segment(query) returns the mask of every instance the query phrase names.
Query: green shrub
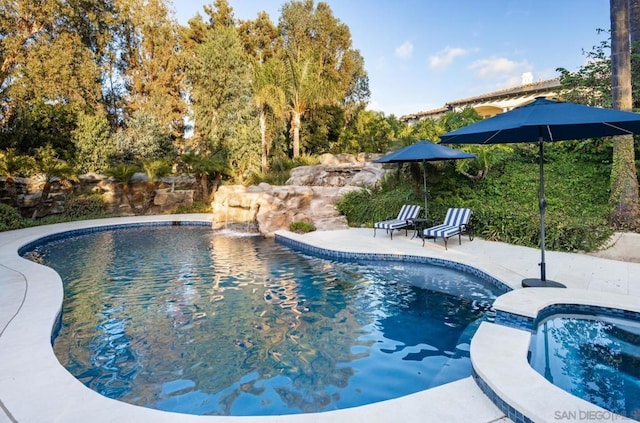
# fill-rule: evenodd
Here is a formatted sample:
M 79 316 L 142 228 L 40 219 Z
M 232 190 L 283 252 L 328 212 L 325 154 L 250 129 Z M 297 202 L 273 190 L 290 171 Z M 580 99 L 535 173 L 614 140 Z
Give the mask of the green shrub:
M 534 149 L 523 146 L 510 158 L 489 172 L 486 178 L 474 185 L 446 166 L 441 167 L 427 166 L 427 183 L 429 192 L 428 215 L 430 223 L 441 223 L 448 207 L 467 207 L 473 210 L 472 223 L 476 235 L 488 240 L 539 248 L 540 228 L 540 215 L 538 207 L 539 167 Z M 614 231 L 607 223 L 610 208 L 608 201 L 610 165 L 581 160 L 573 153 L 556 147 L 545 164 L 545 195 L 547 202 L 545 232 L 545 244 L 550 250 L 567 251 L 592 251 L 600 247 Z M 404 170 L 385 179 L 378 188 L 353 192 L 346 195 L 337 204 L 338 210 L 345 215 L 350 226 L 362 226 L 371 227 L 374 222 L 394 217 L 404 203 L 423 205 L 422 188 L 408 172 L 408 165 Z
M 72 220 L 103 217 L 107 214 L 107 206 L 102 200 L 99 195 L 95 194 L 86 195 L 82 195 L 69 197 L 66 202 L 63 216 Z
M 548 248 L 552 250 L 567 251 L 592 251 L 597 249 L 607 241 L 613 233 L 613 228 L 607 225 L 605 219 L 589 218 L 585 220 L 560 213 L 552 214 L 546 221 L 545 230 Z
M 0 203 L 0 231 L 5 231 L 17 229 L 24 227 L 25 222 L 19 213 L 14 207 L 4 204 Z
M 318 161 L 317 157 L 306 155 L 302 155 L 294 159 L 286 157 L 276 157 L 271 160 L 269 171 L 265 174 L 260 173 L 253 174 L 249 180 L 250 184 L 256 185 L 263 182 L 273 185 L 284 185 L 290 177 L 290 170 L 296 167 L 316 165 Z
M 277 171 L 270 170 L 267 174 L 259 173 L 253 173 L 249 179 L 249 184 L 253 185 L 257 185 L 261 183 L 265 183 L 278 186 L 280 185 L 284 185 L 290 176 L 289 170 Z
M 408 184 L 396 175 L 390 175 L 382 181 L 379 187 L 370 189 L 364 189 L 347 193 L 336 204 L 337 210 L 346 217 L 349 225 L 357 227 L 372 227 L 375 222 L 396 217 L 403 204 L 413 204 L 422 205 L 424 201 L 420 193 L 416 191 L 415 187 L 410 184 Z
M 195 201 L 191 204 L 182 204 L 177 207 L 173 214 L 179 214 L 200 213 L 211 213 L 212 211 L 211 204 L 205 202 Z
M 365 189 L 348 192 L 336 203 L 336 207 L 339 212 L 346 217 L 348 224 L 353 227 L 364 226 L 371 222 L 371 203 L 370 203 L 374 195 L 371 190 Z
M 292 232 L 302 234 L 315 231 L 316 229 L 315 225 L 312 223 L 301 221 L 297 221 L 299 222 L 292 222 L 289 226 L 289 230 Z
M 344 195 L 336 205 L 337 210 L 346 217 L 349 226 L 372 228 L 375 222 L 383 220 L 391 219 L 397 216 L 403 204 L 421 204 L 420 200 L 415 196 L 413 191 L 410 186 L 399 186 L 394 190 L 388 191 L 372 189 L 364 189 L 350 192 Z
M 608 197 L 609 193 L 608 186 L 610 166 L 577 160 L 576 155 L 556 148 L 549 162 L 544 165 L 546 208 L 545 217 L 545 246 L 552 250 L 567 251 L 591 251 L 603 244 L 614 230 L 605 222 L 609 212 Z M 540 214 L 538 206 L 539 165 L 525 149 L 519 148 L 516 155 L 498 172 L 491 174 L 472 191 L 466 201 L 473 211 L 476 234 L 486 239 L 539 248 L 540 240 Z

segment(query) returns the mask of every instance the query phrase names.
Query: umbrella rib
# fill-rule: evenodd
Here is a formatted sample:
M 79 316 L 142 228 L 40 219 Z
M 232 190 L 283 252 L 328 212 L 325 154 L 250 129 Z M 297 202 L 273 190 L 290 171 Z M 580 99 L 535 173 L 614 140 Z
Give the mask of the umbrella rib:
M 626 134 L 633 134 L 633 132 L 623 128 L 607 122 L 603 122 L 604 125 L 614 128 L 614 129 L 619 130 L 625 133 Z
M 546 127 L 549 137 L 550 141 L 553 141 L 553 135 L 551 131 L 551 129 L 549 125 L 546 125 Z
M 485 144 L 490 142 L 490 141 L 500 133 L 503 131 L 501 130 L 499 130 L 494 133 L 487 139 L 482 143 Z

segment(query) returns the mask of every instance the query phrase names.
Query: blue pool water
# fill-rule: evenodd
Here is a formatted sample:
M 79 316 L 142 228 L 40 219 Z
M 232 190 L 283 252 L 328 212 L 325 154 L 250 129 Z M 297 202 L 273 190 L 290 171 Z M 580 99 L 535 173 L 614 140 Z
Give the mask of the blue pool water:
M 65 294 L 61 327 L 53 347 L 60 362 L 85 385 L 107 397 L 150 408 L 201 415 L 269 415 L 314 412 L 351 407 L 394 398 L 470 376 L 469 342 L 480 322 L 490 315 L 492 302 L 501 291 L 471 275 L 448 268 L 400 262 L 360 263 L 331 261 L 298 254 L 272 240 L 254 236 L 227 236 L 199 226 L 164 227 L 160 226 L 102 231 L 54 240 L 35 247 L 34 252 L 63 277 Z
M 564 390 L 610 411 L 640 421 L 640 322 L 603 316 L 565 316 L 559 315 L 544 321 L 538 326 L 537 333 L 532 337 L 530 361 L 533 368 L 551 382 Z

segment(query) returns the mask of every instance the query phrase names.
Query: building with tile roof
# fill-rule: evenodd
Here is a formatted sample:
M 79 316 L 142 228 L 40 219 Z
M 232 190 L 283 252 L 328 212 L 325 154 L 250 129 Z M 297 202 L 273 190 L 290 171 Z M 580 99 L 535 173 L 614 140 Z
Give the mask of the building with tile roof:
M 544 97 L 558 100 L 561 86 L 559 77 L 557 78 L 533 82 L 532 73 L 525 73 L 522 77 L 522 85 L 515 87 L 492 92 L 476 96 L 448 102 L 443 107 L 408 115 L 402 116 L 400 120 L 411 125 L 425 119 L 436 119 L 442 116 L 449 111 L 460 111 L 467 107 L 473 107 L 484 119 L 505 112 L 533 101 L 537 97 Z

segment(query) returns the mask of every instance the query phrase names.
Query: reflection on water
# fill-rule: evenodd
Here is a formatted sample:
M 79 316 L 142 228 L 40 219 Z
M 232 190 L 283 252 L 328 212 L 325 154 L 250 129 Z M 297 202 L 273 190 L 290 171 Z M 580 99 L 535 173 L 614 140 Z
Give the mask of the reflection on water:
M 533 368 L 548 380 L 566 391 L 615 413 L 634 419 L 640 420 L 640 322 L 597 316 L 555 316 L 539 325 L 537 333 L 532 337 L 530 362 Z
M 65 286 L 62 328 L 53 348 L 60 362 L 83 383 L 106 396 L 142 406 L 192 414 L 243 415 L 291 414 L 351 407 L 401 396 L 469 376 L 469 341 L 498 293 L 469 275 L 443 268 L 401 263 L 339 263 L 296 254 L 272 241 L 256 237 L 235 237 L 216 234 L 206 227 L 151 227 L 94 233 L 41 245 L 36 251 L 62 276 Z

